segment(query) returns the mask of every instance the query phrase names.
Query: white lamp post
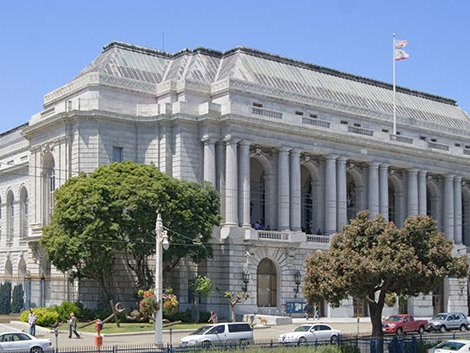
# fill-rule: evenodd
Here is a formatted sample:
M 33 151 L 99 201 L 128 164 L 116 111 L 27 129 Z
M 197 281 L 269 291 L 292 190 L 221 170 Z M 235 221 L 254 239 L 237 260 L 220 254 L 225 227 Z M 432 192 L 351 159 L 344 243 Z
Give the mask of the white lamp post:
M 162 302 L 163 291 L 162 284 L 163 278 L 162 271 L 162 267 L 163 249 L 168 249 L 169 245 L 167 234 L 167 231 L 163 229 L 163 225 L 161 216 L 157 209 L 157 216 L 155 232 L 156 236 L 156 260 L 155 283 L 155 296 L 156 300 L 159 304 L 159 309 L 155 315 L 155 345 L 163 345 L 163 338 L 162 331 L 163 327 L 162 320 L 162 309 L 163 311 Z

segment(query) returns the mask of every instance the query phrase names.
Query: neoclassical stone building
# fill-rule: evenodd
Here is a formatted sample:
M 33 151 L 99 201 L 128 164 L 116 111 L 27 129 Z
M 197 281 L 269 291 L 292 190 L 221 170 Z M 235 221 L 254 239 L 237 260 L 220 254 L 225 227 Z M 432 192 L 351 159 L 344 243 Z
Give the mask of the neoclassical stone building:
M 360 210 L 368 208 L 373 216 L 379 214 L 401 226 L 408 215 L 431 214 L 447 238 L 454 241 L 455 256 L 466 255 L 470 234 L 470 120 L 453 100 L 402 88 L 397 91 L 397 135 L 392 135 L 392 87 L 388 84 L 245 48 L 236 48 L 223 53 L 202 48 L 171 54 L 114 41 L 101 54 L 70 82 L 45 96 L 43 109 L 26 124 L 0 135 L 0 198 L 1 202 L 0 281 L 25 284 L 27 303 L 31 305 L 50 305 L 65 299 L 82 301 L 91 305 L 100 298 L 92 282 L 70 282 L 67 275 L 55 270 L 38 244 L 42 226 L 49 222 L 54 202 L 53 191 L 71 177 L 114 161 L 131 160 L 142 163 L 153 163 L 162 171 L 174 177 L 198 182 L 209 181 L 220 191 L 222 223 L 213 236 L 214 258 L 198 265 L 183 261 L 176 270 L 166 275 L 165 284 L 173 286 L 183 305 L 192 299 L 187 285 L 198 273 L 208 275 L 220 290 L 240 291 L 246 286 L 249 300 L 238 307 L 239 313 L 284 311 L 288 302 L 302 299 L 302 289 L 296 294 L 295 274 L 304 272 L 304 260 L 316 252 L 327 249 L 332 236 Z M 407 311 L 418 316 L 429 316 L 437 311 L 456 310 L 468 312 L 467 282 L 449 277 L 433 293 L 425 293 L 387 311 Z M 362 301 L 352 298 L 337 309 L 321 304 L 321 313 L 326 316 L 368 315 Z M 124 267 L 117 265 L 115 292 L 118 300 L 131 300 L 133 291 L 132 281 Z M 208 307 L 217 309 L 222 317 L 228 310 L 225 300 L 218 293 L 207 299 Z

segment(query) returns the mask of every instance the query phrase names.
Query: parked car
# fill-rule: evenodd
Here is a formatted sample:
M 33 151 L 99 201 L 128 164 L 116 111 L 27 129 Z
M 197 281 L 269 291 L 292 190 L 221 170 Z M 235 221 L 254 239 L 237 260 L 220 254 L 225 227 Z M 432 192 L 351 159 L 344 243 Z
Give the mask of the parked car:
M 409 314 L 398 314 L 389 316 L 386 320 L 382 322 L 383 333 L 392 333 L 401 334 L 409 332 L 417 332 L 421 334 L 427 329 L 428 325 L 428 320 L 415 320 L 413 316 Z
M 302 345 L 310 343 L 326 341 L 332 343 L 337 343 L 341 335 L 341 330 L 334 329 L 330 326 L 325 324 L 318 323 L 316 324 L 310 324 L 302 325 L 290 332 L 279 336 L 279 342 L 286 344 L 293 344 Z
M 469 352 L 470 348 L 470 341 L 468 340 L 448 340 L 450 341 L 445 341 L 440 343 L 434 347 L 430 348 L 425 352 L 427 353 L 452 353 L 465 352 Z
M 429 326 L 428 331 L 439 331 L 442 333 L 452 329 L 457 329 L 461 331 L 466 331 L 468 327 L 469 323 L 467 317 L 463 313 L 459 312 L 454 312 L 450 313 L 440 313 L 434 316 L 429 322 Z
M 207 348 L 213 345 L 229 343 L 244 344 L 253 343 L 253 329 L 248 323 L 242 322 L 237 323 L 222 323 L 204 326 L 187 336 L 183 337 L 180 341 L 181 345 L 188 346 L 197 346 L 199 345 Z
M 0 334 L 0 351 L 11 352 L 23 352 L 40 353 L 53 352 L 51 341 L 48 339 L 38 339 L 35 337 L 26 333 L 20 332 L 8 332 L 6 333 Z

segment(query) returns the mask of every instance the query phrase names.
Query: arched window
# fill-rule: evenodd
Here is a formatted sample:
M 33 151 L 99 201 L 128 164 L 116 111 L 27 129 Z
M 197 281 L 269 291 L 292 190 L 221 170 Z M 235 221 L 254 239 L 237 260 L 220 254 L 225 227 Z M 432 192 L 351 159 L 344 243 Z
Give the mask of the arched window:
M 20 238 L 26 238 L 28 235 L 29 212 L 29 202 L 28 193 L 25 187 L 24 186 L 21 190 L 20 195 Z
M 12 242 L 13 241 L 14 233 L 14 199 L 13 192 L 10 190 L 7 195 L 7 212 L 6 216 L 7 218 L 6 220 L 7 224 L 6 228 L 7 234 L 7 238 L 8 242 Z
M 43 175 L 42 173 L 43 180 L 42 195 L 43 203 L 42 201 L 43 210 L 42 208 L 43 218 L 43 225 L 47 225 L 50 224 L 51 217 L 54 207 L 55 200 L 54 197 L 54 192 L 56 187 L 55 172 L 55 168 L 53 156 L 49 153 L 44 155 L 43 160 Z
M 277 307 L 277 274 L 275 266 L 273 262 L 269 258 L 264 258 L 259 264 L 257 270 L 257 305 L 260 307 Z

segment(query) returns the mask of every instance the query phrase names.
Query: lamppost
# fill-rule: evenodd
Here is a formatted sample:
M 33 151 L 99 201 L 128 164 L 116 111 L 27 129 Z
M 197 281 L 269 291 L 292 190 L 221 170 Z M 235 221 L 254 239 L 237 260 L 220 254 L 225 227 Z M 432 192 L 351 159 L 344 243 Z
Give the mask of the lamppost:
M 248 287 L 247 287 L 250 280 L 250 274 L 247 268 L 245 268 L 242 275 L 244 286 L 243 285 L 242 290 L 245 294 L 247 291 Z
M 296 271 L 295 275 L 294 273 L 294 280 L 296 287 L 294 289 L 294 298 L 297 298 L 297 294 L 299 293 L 299 288 L 301 281 L 302 277 L 300 272 L 299 271 Z
M 159 305 L 159 309 L 155 315 L 155 344 L 162 346 L 163 344 L 163 337 L 162 333 L 163 327 L 162 319 L 163 319 L 162 313 L 163 307 L 162 303 L 163 289 L 162 287 L 163 275 L 162 269 L 163 249 L 168 249 L 169 245 L 168 239 L 167 232 L 163 227 L 162 219 L 160 214 L 157 209 L 157 217 L 155 230 L 156 240 L 156 260 L 155 283 L 155 299 Z

